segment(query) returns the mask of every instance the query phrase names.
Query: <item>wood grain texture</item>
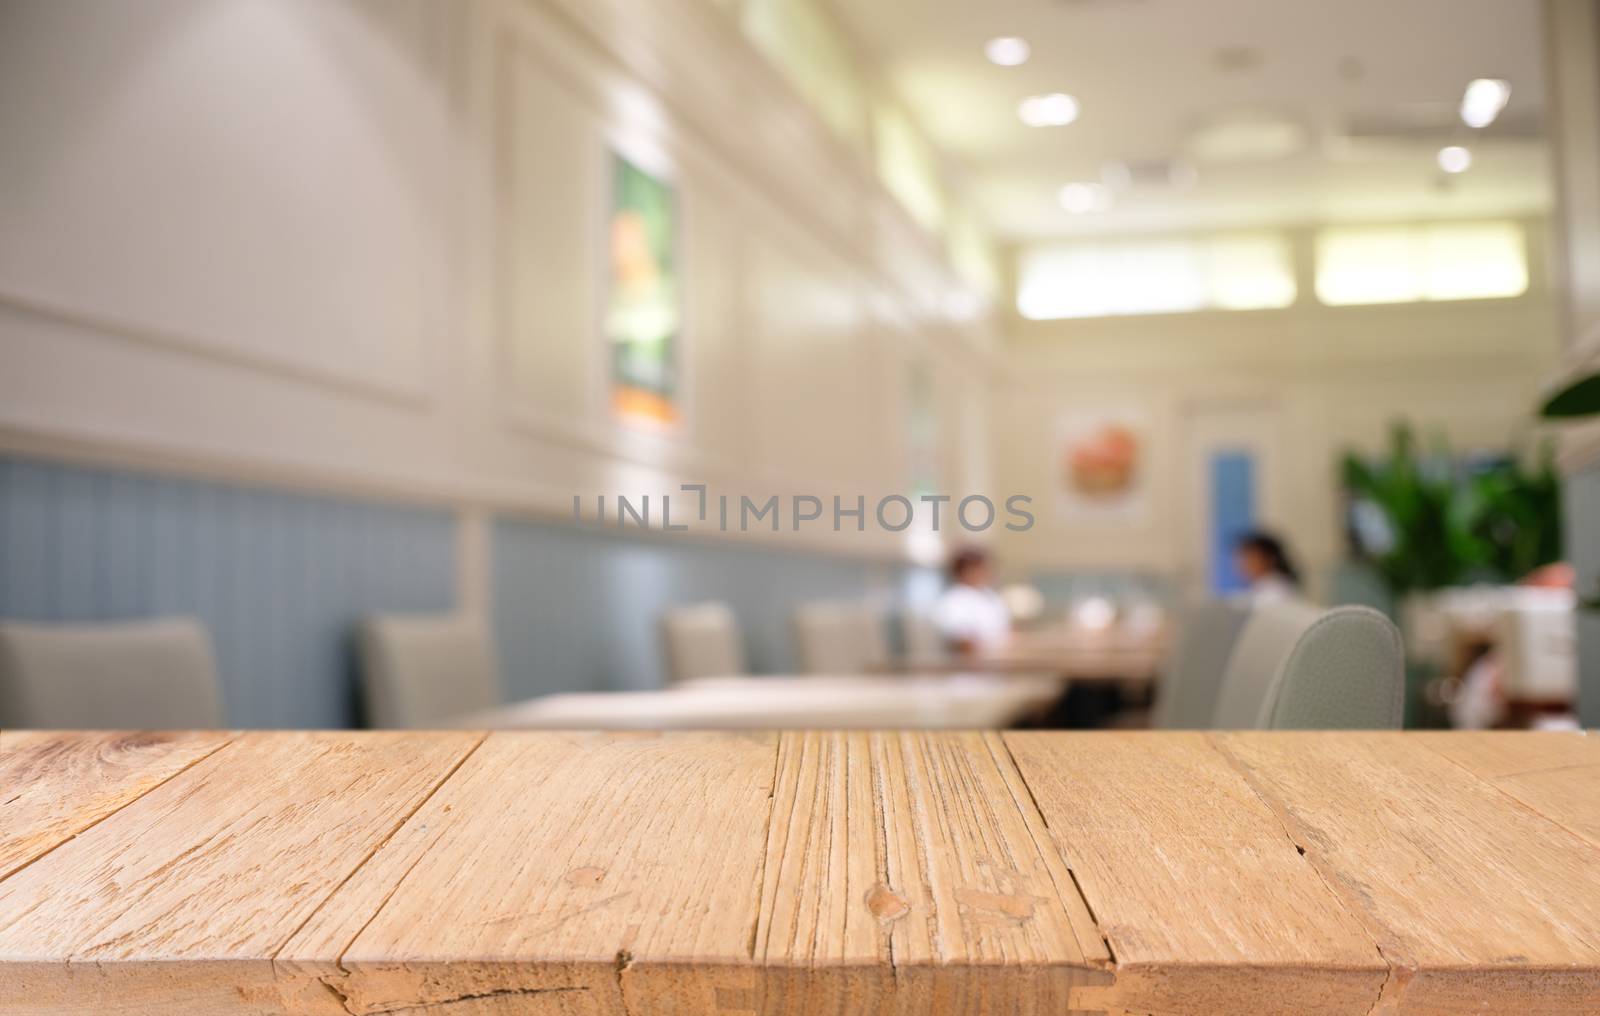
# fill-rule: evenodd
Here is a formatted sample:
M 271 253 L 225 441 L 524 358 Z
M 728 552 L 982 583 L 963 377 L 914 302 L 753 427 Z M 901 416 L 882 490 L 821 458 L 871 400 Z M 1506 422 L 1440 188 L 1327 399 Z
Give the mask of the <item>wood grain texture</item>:
M 0 829 L 31 858 L 0 880 L 0 1015 L 534 1016 L 1107 1014 L 1111 1015 L 1600 1013 L 1600 847 L 1593 838 L 1595 742 L 1576 735 L 1073 733 L 266 733 L 161 737 L 0 732 Z
M 1436 1014 L 1471 1012 L 1600 1013 L 1600 848 L 1448 760 L 1422 739 L 1394 733 L 1215 734 L 1217 742 L 1282 818 L 1312 863 L 1373 935 L 1391 969 L 1377 1012 Z
M 193 733 L 21 731 L 0 731 L 0 881 L 225 745 L 232 735 L 200 732 Z
M 352 874 L 482 738 L 472 734 L 262 734 L 241 737 L 0 883 L 0 1013 L 275 1013 L 283 1010 L 273 983 L 272 957 L 339 884 Z
M 737 1011 L 758 984 L 750 959 L 777 746 L 775 735 L 542 733 L 494 733 L 453 778 L 301 930 L 278 957 L 284 972 L 329 986 L 349 1012 L 369 1014 L 415 1007 L 429 1013 L 648 1013 Z
M 761 1011 L 778 1013 L 933 1012 L 1059 1013 L 1070 1007 L 1074 987 L 1105 982 L 1106 953 L 1092 922 L 998 740 L 972 733 L 786 733 L 782 742 L 755 949 L 760 961 L 774 971 L 772 992 Z
M 1289 840 L 1281 823 L 1204 733 L 1062 735 L 1040 732 L 1002 735 L 1049 826 L 1051 837 L 1091 908 L 1116 962 L 1116 984 L 1087 997 L 1109 1011 L 1224 1014 L 1291 1013 L 1364 1013 L 1377 998 L 1387 970 L 1372 939 Z
M 1433 733 L 1418 734 L 1420 741 L 1526 806 L 1594 844 L 1600 845 L 1600 737 L 1582 733 L 1503 732 Z

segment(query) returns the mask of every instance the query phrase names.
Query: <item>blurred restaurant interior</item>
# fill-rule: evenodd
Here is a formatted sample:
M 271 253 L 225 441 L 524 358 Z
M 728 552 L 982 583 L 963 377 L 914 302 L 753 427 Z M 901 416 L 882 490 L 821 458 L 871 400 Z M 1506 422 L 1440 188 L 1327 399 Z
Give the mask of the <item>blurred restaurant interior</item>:
M 0 0 L 0 726 L 53 728 L 1600 727 L 1600 5 L 1591 0 L 372 0 Z

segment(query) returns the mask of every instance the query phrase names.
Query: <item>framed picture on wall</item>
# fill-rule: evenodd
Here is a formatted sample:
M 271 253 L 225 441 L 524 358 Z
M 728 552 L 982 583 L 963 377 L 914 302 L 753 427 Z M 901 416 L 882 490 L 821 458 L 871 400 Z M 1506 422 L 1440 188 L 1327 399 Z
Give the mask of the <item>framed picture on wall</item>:
M 683 318 L 683 288 L 680 276 L 678 202 L 672 183 L 612 149 L 607 221 L 607 270 L 603 314 L 603 332 L 610 363 L 610 404 L 618 421 L 651 429 L 671 429 L 682 417 L 680 364 Z
M 1058 420 L 1057 441 L 1058 498 L 1062 517 L 1073 520 L 1122 524 L 1142 522 L 1148 512 L 1147 459 L 1148 424 L 1143 414 L 1131 409 L 1076 412 L 1065 415 Z

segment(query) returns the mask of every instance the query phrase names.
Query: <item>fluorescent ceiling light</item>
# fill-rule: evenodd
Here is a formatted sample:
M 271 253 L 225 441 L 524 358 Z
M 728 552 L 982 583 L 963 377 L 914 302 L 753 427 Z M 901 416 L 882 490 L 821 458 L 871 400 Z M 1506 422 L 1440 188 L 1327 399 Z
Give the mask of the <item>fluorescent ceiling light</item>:
M 1510 95 L 1510 86 L 1506 81 L 1498 79 L 1481 79 L 1471 81 L 1466 89 L 1461 103 L 1460 114 L 1464 123 L 1471 128 L 1483 128 L 1489 126 L 1506 106 Z
M 1024 38 L 1007 36 L 990 39 L 985 45 L 984 50 L 986 57 L 994 64 L 1004 67 L 1012 67 L 1022 65 L 1029 59 L 1031 52 L 1029 44 Z
M 1467 148 L 1460 146 L 1447 146 L 1439 151 L 1437 159 L 1440 169 L 1449 174 L 1459 174 L 1469 169 L 1472 163 L 1472 154 Z
M 1058 200 L 1065 210 L 1073 214 L 1082 214 L 1108 210 L 1112 203 L 1112 194 L 1109 187 L 1098 183 L 1069 183 L 1061 188 L 1058 194 Z
M 1075 97 L 1062 93 L 1048 93 L 1028 97 L 1019 104 L 1018 111 L 1019 118 L 1026 125 L 1032 127 L 1064 126 L 1073 123 L 1079 116 L 1079 105 Z

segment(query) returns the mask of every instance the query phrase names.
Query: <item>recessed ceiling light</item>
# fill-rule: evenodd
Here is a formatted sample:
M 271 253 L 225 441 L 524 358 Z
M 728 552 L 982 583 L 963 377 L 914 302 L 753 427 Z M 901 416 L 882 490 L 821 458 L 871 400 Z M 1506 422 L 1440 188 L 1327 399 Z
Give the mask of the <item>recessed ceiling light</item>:
M 1097 183 L 1069 183 L 1062 187 L 1058 193 L 1059 204 L 1071 214 L 1083 214 L 1108 210 L 1112 203 L 1112 192 L 1106 185 Z
M 1472 154 L 1467 148 L 1460 146 L 1447 146 L 1439 151 L 1437 158 L 1440 169 L 1447 173 L 1458 174 L 1466 171 L 1472 164 Z
M 1022 65 L 1029 59 L 1031 52 L 1030 46 L 1024 38 L 1005 36 L 990 39 L 985 45 L 984 50 L 986 56 L 992 63 L 1004 67 L 1012 67 Z
M 1063 93 L 1048 93 L 1028 97 L 1019 104 L 1018 111 L 1019 117 L 1024 124 L 1033 127 L 1062 126 L 1070 124 L 1077 119 L 1080 111 L 1078 101 L 1073 97 Z
M 1510 86 L 1506 81 L 1498 79 L 1475 79 L 1466 87 L 1460 109 L 1460 115 L 1466 125 L 1473 128 L 1483 128 L 1489 126 L 1506 106 L 1510 95 Z

